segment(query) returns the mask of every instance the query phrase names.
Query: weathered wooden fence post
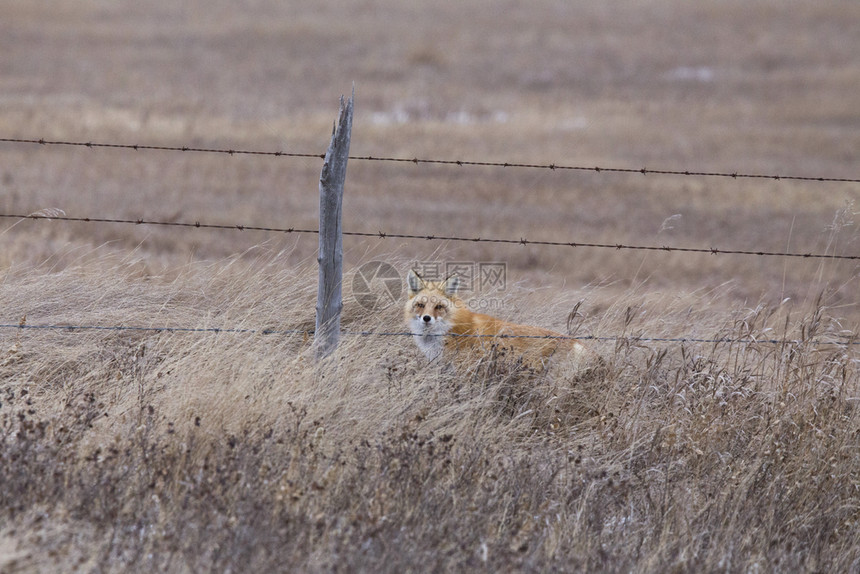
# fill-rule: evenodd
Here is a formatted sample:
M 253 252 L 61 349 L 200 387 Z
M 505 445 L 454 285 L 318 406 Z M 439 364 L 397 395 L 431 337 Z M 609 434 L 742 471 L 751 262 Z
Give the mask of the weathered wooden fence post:
M 350 142 L 353 113 L 354 87 L 352 94 L 346 103 L 341 95 L 339 117 L 334 127 L 330 145 L 326 153 L 320 177 L 319 252 L 318 256 L 319 276 L 314 342 L 316 359 L 321 359 L 329 355 L 338 345 L 340 333 L 340 316 L 343 305 L 342 300 L 342 202 Z

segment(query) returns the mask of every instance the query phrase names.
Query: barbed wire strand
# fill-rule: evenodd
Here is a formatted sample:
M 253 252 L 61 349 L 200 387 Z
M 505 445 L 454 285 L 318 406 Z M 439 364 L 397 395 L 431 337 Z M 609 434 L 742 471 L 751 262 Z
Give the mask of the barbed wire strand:
M 551 163 L 544 164 L 517 162 L 501 162 L 485 161 L 390 157 L 365 155 L 363 156 L 349 156 L 350 160 L 457 166 L 517 168 L 580 171 L 600 173 L 613 173 L 704 177 L 742 179 L 759 179 L 815 182 L 860 183 L 860 178 L 849 178 L 822 176 L 806 176 L 694 170 L 637 168 L 628 168 L 570 165 Z M 294 152 L 175 146 L 64 141 L 40 139 L 0 138 L 0 143 L 35 144 L 46 146 L 64 146 L 83 147 L 91 149 L 105 148 L 149 151 L 184 152 L 234 155 L 268 156 L 296 158 L 325 158 L 325 153 L 300 153 Z
M 0 138 L 0 143 L 35 144 L 46 146 L 58 146 L 81 147 L 92 149 L 104 148 L 109 149 L 122 149 L 138 151 L 156 151 L 238 155 L 266 156 L 283 157 L 324 159 L 325 153 L 300 153 L 276 151 L 251 150 L 181 146 L 150 145 L 142 144 L 101 143 L 72 141 L 57 141 L 37 139 Z
M 633 245 L 617 243 L 567 242 L 536 240 L 525 239 L 468 237 L 428 234 L 407 234 L 378 231 L 370 232 L 343 231 L 341 235 L 357 237 L 373 237 L 383 239 L 406 239 L 460 242 L 505 244 L 526 246 L 530 245 L 579 248 L 600 248 L 618 250 L 632 250 L 733 255 L 741 255 L 796 258 L 841 260 L 860 260 L 860 255 L 846 255 L 819 253 L 780 252 L 757 250 L 737 250 L 714 248 L 703 248 Z M 215 224 L 198 222 L 173 222 L 136 219 L 103 218 L 95 217 L 73 217 L 62 215 L 35 213 L 26 215 L 22 214 L 0 214 L 0 218 L 28 220 L 52 220 L 74 222 L 143 225 L 222 230 L 255 231 L 281 233 L 318 234 L 318 229 L 284 228 L 239 224 Z
M 815 346 L 831 345 L 838 346 L 852 346 L 860 344 L 856 335 L 839 335 L 844 341 L 806 340 L 796 339 L 760 339 L 752 337 L 743 339 L 735 339 L 726 337 L 708 338 L 682 337 L 649 337 L 637 335 L 623 336 L 608 336 L 524 335 L 513 335 L 505 334 L 497 335 L 463 334 L 450 333 L 445 335 L 427 335 L 433 337 L 477 338 L 498 339 L 528 339 L 615 342 L 621 341 L 638 342 L 660 342 L 722 344 L 756 344 L 797 345 L 805 343 Z M 292 335 L 314 336 L 314 330 L 288 329 L 266 329 L 205 327 L 201 328 L 158 326 L 152 327 L 138 326 L 26 324 L 0 324 L 0 330 L 11 330 L 61 331 L 67 333 L 80 333 L 88 331 L 147 332 L 225 334 Z M 358 331 L 344 330 L 340 333 L 347 336 L 386 337 L 406 336 L 411 338 L 416 333 L 397 331 Z
M 26 215 L 20 214 L 6 214 L 0 213 L 0 218 L 30 220 L 52 220 L 70 222 L 140 225 L 205 229 L 243 231 L 254 231 L 282 233 L 319 234 L 319 229 L 282 228 L 237 224 L 221 224 L 203 223 L 198 221 L 192 222 L 175 222 L 138 219 L 105 218 L 99 217 L 76 217 L 38 212 Z

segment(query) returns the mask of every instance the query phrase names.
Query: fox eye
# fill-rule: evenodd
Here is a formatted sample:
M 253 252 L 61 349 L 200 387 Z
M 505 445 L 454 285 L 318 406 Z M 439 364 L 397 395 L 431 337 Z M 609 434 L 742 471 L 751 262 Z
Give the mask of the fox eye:
M 439 311 L 440 310 L 444 309 L 446 307 L 445 305 L 440 303 L 435 306 L 435 310 Z
M 425 304 L 423 303 L 416 303 L 415 306 L 415 308 L 419 309 L 423 309 L 425 308 Z

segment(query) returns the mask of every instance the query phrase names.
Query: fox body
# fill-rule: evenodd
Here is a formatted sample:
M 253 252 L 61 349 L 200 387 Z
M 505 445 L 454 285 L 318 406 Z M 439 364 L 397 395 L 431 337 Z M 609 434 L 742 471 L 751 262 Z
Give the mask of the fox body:
M 522 358 L 524 365 L 539 366 L 556 353 L 574 353 L 584 355 L 589 353 L 583 344 L 551 330 L 508 322 L 485 314 L 472 312 L 458 296 L 459 277 L 453 276 L 442 282 L 424 281 L 411 270 L 407 276 L 407 284 L 409 296 L 405 310 L 405 319 L 419 349 L 430 359 L 435 359 L 447 350 L 453 350 L 460 359 L 467 353 L 485 353 L 494 347 L 508 350 L 514 358 Z

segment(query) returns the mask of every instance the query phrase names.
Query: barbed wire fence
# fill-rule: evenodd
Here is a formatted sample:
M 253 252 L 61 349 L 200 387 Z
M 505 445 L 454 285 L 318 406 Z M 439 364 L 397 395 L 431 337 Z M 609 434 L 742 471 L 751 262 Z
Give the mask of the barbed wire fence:
M 505 237 L 473 237 L 427 234 L 412 234 L 381 230 L 375 231 L 342 231 L 342 235 L 366 238 L 507 244 L 527 246 L 674 252 L 686 253 L 858 261 L 860 256 L 831 253 L 800 252 L 667 246 L 608 243 L 551 241 Z M 349 156 L 348 160 L 453 166 L 560 170 L 605 173 L 698 177 L 829 183 L 860 183 L 860 179 L 820 175 L 812 176 L 694 170 L 588 166 L 547 163 L 500 162 L 457 159 L 383 157 L 367 156 Z M 27 220 L 170 227 L 224 231 L 251 231 L 284 234 L 320 234 L 319 229 L 262 226 L 244 223 L 220 224 L 197 221 L 189 222 L 162 221 L 150 219 L 129 219 L 92 216 L 69 216 L 62 212 L 49 210 L 35 213 L 0 213 L 0 219 L 23 221 Z M 453 335 L 459 337 L 553 339 L 588 341 L 721 344 L 820 345 L 854 346 L 860 344 L 855 333 L 845 335 L 833 335 L 826 339 L 795 339 L 715 337 L 711 338 L 689 337 L 603 336 L 490 335 Z M 68 333 L 80 333 L 96 331 L 170 333 L 227 334 L 314 337 L 314 330 L 159 326 L 28 324 L 23 318 L 19 323 L 0 324 L 1 331 L 50 331 Z M 126 150 L 216 154 L 235 156 L 254 156 L 325 159 L 325 153 L 272 151 L 259 150 L 53 140 L 28 138 L 0 138 L 0 143 Z M 390 337 L 413 336 L 412 332 L 392 331 L 343 330 L 343 336 Z

